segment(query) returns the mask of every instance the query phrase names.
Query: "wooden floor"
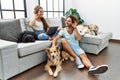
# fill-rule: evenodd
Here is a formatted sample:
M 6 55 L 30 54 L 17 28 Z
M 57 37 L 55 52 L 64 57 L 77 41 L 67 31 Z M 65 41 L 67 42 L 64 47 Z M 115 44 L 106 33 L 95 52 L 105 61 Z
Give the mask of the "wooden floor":
M 105 64 L 109 65 L 109 69 L 106 73 L 98 75 L 93 76 L 88 74 L 87 69 L 85 68 L 81 70 L 78 70 L 76 67 L 74 62 L 67 61 L 63 62 L 62 66 L 62 70 L 59 74 L 58 77 L 55 78 L 49 75 L 48 74 L 44 69 L 44 67 L 46 63 L 46 62 L 43 63 L 25 72 L 14 77 L 8 80 L 120 80 L 120 44 L 119 42 L 115 42 L 111 41 L 110 42 L 107 48 L 104 49 L 100 54 L 96 56 L 96 55 L 87 54 L 89 59 L 91 60 L 94 65 L 98 65 Z

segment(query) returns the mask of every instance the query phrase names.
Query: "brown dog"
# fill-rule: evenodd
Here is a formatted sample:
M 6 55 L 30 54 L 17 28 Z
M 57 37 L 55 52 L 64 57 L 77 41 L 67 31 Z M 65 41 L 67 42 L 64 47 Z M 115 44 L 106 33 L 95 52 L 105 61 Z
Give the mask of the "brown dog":
M 49 74 L 50 75 L 54 75 L 52 76 L 57 77 L 58 73 L 61 71 L 62 67 L 61 68 L 62 61 L 70 59 L 72 62 L 74 59 L 74 58 L 70 56 L 67 52 L 63 51 L 60 53 L 60 47 L 58 46 L 55 47 L 57 48 L 46 48 L 47 55 L 48 57 L 47 64 L 45 65 L 45 69 Z M 52 71 L 51 66 L 56 66 L 55 72 Z

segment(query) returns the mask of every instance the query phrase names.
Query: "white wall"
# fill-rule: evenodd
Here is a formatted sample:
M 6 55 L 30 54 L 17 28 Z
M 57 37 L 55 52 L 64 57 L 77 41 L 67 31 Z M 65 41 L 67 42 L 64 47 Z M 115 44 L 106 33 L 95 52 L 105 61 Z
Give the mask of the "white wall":
M 69 10 L 72 6 L 72 1 L 74 0 L 65 0 L 65 12 Z
M 90 23 L 97 24 L 99 26 L 100 30 L 100 31 L 107 32 L 112 32 L 113 34 L 113 39 L 119 39 L 120 41 L 120 0 L 74 0 L 72 3 L 73 8 L 76 8 L 80 14 L 83 19 L 84 19 L 86 24 L 92 24 Z

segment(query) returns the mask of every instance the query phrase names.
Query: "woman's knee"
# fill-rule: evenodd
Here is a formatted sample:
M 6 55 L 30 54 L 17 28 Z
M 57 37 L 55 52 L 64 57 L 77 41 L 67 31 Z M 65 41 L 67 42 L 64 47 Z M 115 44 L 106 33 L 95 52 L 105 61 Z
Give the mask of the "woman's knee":
M 47 34 L 43 33 L 41 33 L 38 37 L 39 40 L 48 40 L 49 38 L 49 36 Z

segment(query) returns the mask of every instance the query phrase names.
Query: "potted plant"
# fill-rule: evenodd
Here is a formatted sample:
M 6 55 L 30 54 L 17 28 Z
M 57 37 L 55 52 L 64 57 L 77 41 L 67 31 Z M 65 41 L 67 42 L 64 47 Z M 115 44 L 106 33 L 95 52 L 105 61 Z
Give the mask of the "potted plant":
M 70 15 L 73 15 L 77 17 L 78 19 L 78 25 L 84 23 L 84 22 L 83 18 L 82 20 L 79 14 L 76 9 L 70 8 L 66 13 L 66 17 Z

